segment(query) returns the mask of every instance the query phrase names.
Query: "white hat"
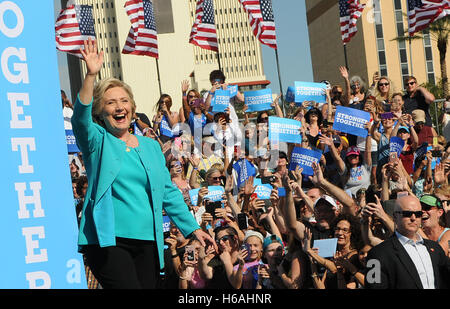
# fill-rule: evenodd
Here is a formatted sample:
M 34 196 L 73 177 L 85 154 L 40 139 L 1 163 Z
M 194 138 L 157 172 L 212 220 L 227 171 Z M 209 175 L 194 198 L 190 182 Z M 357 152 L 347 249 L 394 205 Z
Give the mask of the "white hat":
M 326 195 L 323 195 L 315 201 L 314 206 L 315 208 L 319 201 L 323 200 L 329 203 L 334 209 L 338 209 L 338 206 L 335 199 L 330 196 Z
M 245 243 L 247 239 L 252 236 L 258 237 L 261 241 L 262 243 L 264 242 L 264 238 L 262 234 L 256 231 L 251 230 L 247 230 L 245 234 L 244 241 Z

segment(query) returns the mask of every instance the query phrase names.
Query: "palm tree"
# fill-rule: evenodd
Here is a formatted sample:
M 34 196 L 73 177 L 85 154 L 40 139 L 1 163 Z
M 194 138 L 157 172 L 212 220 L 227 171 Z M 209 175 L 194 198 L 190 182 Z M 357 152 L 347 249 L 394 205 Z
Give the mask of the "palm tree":
M 412 40 L 423 39 L 424 32 L 429 33 L 431 40 L 436 42 L 439 53 L 440 66 L 441 78 L 441 86 L 443 91 L 444 97 L 448 96 L 449 92 L 449 88 L 447 72 L 446 59 L 446 55 L 448 43 L 450 32 L 450 16 L 447 16 L 432 23 L 425 29 L 415 34 L 414 36 L 410 37 L 406 31 L 404 36 L 397 37 L 392 40 L 399 41 L 407 41 Z

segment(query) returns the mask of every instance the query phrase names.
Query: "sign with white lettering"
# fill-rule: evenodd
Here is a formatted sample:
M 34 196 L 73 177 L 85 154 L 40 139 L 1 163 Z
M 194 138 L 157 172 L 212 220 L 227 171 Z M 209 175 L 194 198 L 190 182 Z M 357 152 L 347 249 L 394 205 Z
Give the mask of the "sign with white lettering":
M 348 133 L 357 136 L 363 137 L 367 137 L 368 132 L 365 127 L 366 123 L 370 121 L 370 113 L 360 110 L 353 108 L 345 107 L 341 106 L 337 106 L 334 120 L 333 129 L 342 132 Z
M 62 289 L 75 289 L 86 288 L 86 279 L 82 256 L 78 253 L 77 238 L 78 230 L 68 163 L 68 153 L 62 113 L 54 31 L 54 14 L 53 1 L 39 1 L 12 0 L 0 2 L 0 52 L 1 62 L 0 85 L 0 129 L 1 157 L 3 161 L 0 195 L 2 196 L 2 213 L 0 221 L 0 233 L 6 248 L 0 258 L 2 269 L 1 289 L 55 288 Z

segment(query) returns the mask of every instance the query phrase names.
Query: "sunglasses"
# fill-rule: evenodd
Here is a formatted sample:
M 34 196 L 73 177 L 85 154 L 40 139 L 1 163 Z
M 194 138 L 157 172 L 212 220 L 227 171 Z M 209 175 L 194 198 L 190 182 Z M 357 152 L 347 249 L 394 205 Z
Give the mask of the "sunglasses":
M 423 211 L 396 211 L 395 213 L 401 214 L 403 218 L 410 218 L 414 214 L 416 218 L 421 218 L 423 214 Z
M 412 82 L 408 82 L 407 85 L 413 85 L 417 83 L 414 81 L 410 81 Z
M 212 180 L 221 180 L 221 176 L 217 177 L 211 177 Z
M 387 86 L 390 84 L 388 83 L 379 83 L 379 86 Z
M 216 243 L 219 244 L 221 240 L 222 241 L 224 242 L 231 239 L 234 237 L 231 235 L 226 235 L 216 240 Z
M 422 209 L 424 211 L 428 211 L 435 207 L 436 208 L 438 207 L 436 206 L 431 206 L 427 204 L 423 203 L 421 203 Z

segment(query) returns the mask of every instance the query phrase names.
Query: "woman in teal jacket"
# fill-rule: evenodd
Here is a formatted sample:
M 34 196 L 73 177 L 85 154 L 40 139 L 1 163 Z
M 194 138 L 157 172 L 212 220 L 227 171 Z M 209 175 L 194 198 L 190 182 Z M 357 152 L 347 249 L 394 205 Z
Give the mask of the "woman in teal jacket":
M 179 190 L 172 185 L 159 144 L 149 138 L 132 135 L 128 130 L 136 108 L 131 90 L 128 85 L 116 79 L 101 80 L 94 88 L 95 79 L 103 64 L 103 52 L 98 53 L 96 42 L 84 41 L 83 58 L 87 66 L 87 74 L 74 107 L 74 113 L 72 119 L 73 131 L 84 158 L 88 177 L 88 186 L 81 219 L 78 244 L 95 276 L 104 288 L 156 288 L 159 274 L 164 265 L 163 214 L 163 209 L 173 222 L 186 237 L 192 234 L 204 245 L 207 241 L 217 248 L 214 240 L 200 229 L 195 219 L 189 211 Z

